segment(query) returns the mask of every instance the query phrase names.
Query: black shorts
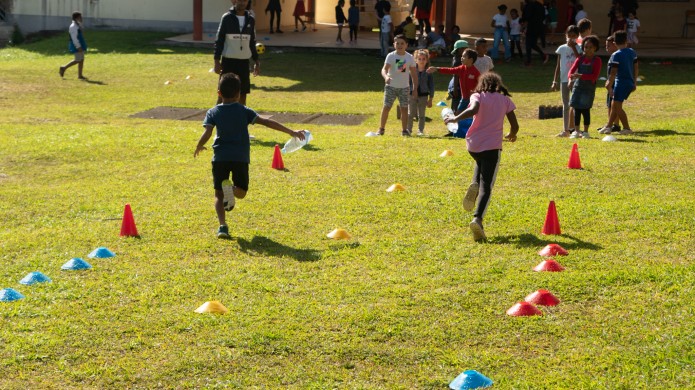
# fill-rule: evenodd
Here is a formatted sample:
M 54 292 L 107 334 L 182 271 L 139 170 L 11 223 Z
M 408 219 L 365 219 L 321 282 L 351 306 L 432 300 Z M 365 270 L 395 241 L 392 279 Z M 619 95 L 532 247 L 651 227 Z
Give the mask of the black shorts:
M 233 59 L 227 58 L 221 58 L 221 72 L 220 76 L 226 73 L 235 73 L 239 77 L 241 86 L 240 91 L 241 94 L 250 94 L 250 61 L 248 60 Z
M 236 162 L 222 161 L 220 162 L 212 161 L 212 168 L 213 184 L 215 190 L 222 190 L 222 181 L 229 179 L 231 174 L 233 185 L 246 191 L 248 191 L 249 177 L 249 164 L 242 162 Z

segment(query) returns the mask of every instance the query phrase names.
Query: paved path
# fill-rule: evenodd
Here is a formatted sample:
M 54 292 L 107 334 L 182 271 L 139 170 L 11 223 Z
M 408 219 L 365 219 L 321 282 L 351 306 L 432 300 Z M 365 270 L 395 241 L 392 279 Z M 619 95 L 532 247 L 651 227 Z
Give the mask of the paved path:
M 349 44 L 349 32 L 346 26 L 343 30 L 342 36 L 345 44 L 336 44 L 337 27 L 331 25 L 317 24 L 317 31 L 294 32 L 289 28 L 282 34 L 269 34 L 269 30 L 257 30 L 257 40 L 270 48 L 278 48 L 287 47 L 344 50 L 356 49 L 363 50 L 379 50 L 379 32 L 365 31 L 358 31 L 358 42 L 353 45 Z M 639 57 L 658 59 L 665 61 L 675 58 L 695 58 L 695 38 L 684 39 L 680 38 L 646 38 L 640 38 L 640 44 L 636 47 Z M 206 46 L 211 45 L 215 38 L 215 33 L 211 32 L 203 34 L 203 41 L 193 41 L 192 34 L 186 34 L 169 38 L 168 41 L 184 44 L 193 44 Z M 463 39 L 468 39 L 470 43 L 481 35 L 477 34 L 462 34 Z M 556 46 L 549 46 L 544 50 L 548 53 L 553 53 Z M 492 41 L 492 35 L 488 33 L 482 36 Z M 601 50 L 600 54 L 607 54 Z

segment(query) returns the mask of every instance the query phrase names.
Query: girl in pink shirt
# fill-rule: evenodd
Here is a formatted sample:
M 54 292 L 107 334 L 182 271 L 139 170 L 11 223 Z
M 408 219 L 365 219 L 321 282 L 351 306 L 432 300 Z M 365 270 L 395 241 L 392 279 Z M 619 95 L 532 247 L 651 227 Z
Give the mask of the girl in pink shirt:
M 452 122 L 456 123 L 460 120 L 473 117 L 473 121 L 466 136 L 467 148 L 476 163 L 472 181 L 463 200 L 463 206 L 466 211 L 471 211 L 476 205 L 473 219 L 469 225 L 476 242 L 486 239 L 483 227 L 483 218 L 487 208 L 499 165 L 502 147 L 504 119 L 506 115 L 511 126 L 510 131 L 504 138 L 511 142 L 516 141 L 516 137 L 519 127 L 514 111 L 516 107 L 510 98 L 511 96 L 497 73 L 488 72 L 481 75 L 475 91 L 471 96 L 469 107 L 457 116 L 445 119 L 446 123 Z

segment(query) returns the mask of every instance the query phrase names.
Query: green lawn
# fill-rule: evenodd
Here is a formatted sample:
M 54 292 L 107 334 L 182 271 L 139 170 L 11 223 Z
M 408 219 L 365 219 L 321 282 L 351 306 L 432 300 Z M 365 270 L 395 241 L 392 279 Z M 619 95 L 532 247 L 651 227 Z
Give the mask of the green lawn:
M 192 156 L 203 127 L 197 122 L 129 118 L 132 114 L 159 106 L 208 109 L 217 98 L 210 51 L 153 45 L 165 35 L 150 33 L 89 32 L 84 82 L 77 80 L 74 67 L 61 80 L 57 67 L 69 61 L 64 35 L 0 52 L 0 288 L 14 287 L 27 298 L 0 306 L 0 389 L 91 388 L 444 389 L 462 370 L 476 369 L 492 379 L 498 389 L 685 389 L 695 387 L 695 233 L 695 107 L 694 63 L 673 59 L 672 66 L 641 65 L 644 81 L 625 106 L 637 134 L 613 143 L 577 139 L 584 170 L 566 169 L 573 140 L 555 138 L 562 120 L 537 120 L 538 105 L 560 104 L 560 93 L 547 91 L 554 71 L 551 65 L 522 68 L 516 63 L 497 66 L 516 102 L 521 129 L 518 142 L 506 145 L 486 221 L 489 243 L 473 243 L 461 201 L 473 168 L 463 140 L 442 138 L 444 128 L 436 108 L 428 110 L 427 138 L 402 138 L 393 113 L 383 138 L 364 138 L 366 132 L 376 130 L 382 98 L 381 60 L 371 55 L 268 51 L 262 58 L 262 77 L 257 77 L 247 105 L 259 111 L 371 115 L 362 126 L 286 125 L 311 130 L 315 140 L 304 150 L 283 156 L 287 172 L 270 169 L 274 145 L 286 142 L 286 135 L 256 125 L 252 144 L 249 193 L 228 217 L 233 240 L 217 240 L 208 151 L 198 160 Z M 510 318 L 504 311 L 540 287 L 550 290 L 562 303 L 543 310 L 543 317 Z M 563 273 L 535 273 L 531 269 L 542 260 L 537 251 L 554 241 L 571 252 L 557 260 L 567 268 Z M 87 259 L 95 268 L 78 273 L 59 270 L 72 257 L 83 257 L 100 245 L 117 253 L 113 259 Z M 556 202 L 563 235 L 546 236 L 540 234 L 549 200 Z M 124 204 L 131 203 L 141 239 L 118 237 Z M 193 313 L 208 300 L 220 300 L 231 312 L 222 316 Z M 51 284 L 24 286 L 17 282 L 30 271 L 41 271 L 53 279 Z M 603 91 L 599 91 L 592 114 L 595 128 L 604 122 Z M 353 235 L 350 241 L 330 241 L 325 234 L 340 226 Z M 438 76 L 436 101 L 444 100 L 447 78 Z M 385 192 L 395 182 L 405 185 L 405 192 Z M 438 157 L 449 148 L 455 156 Z

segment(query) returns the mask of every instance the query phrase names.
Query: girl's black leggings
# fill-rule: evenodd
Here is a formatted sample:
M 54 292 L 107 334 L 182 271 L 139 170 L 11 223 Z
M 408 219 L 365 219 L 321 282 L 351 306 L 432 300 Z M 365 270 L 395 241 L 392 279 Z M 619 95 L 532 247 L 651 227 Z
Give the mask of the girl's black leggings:
M 473 182 L 478 183 L 480 187 L 476 210 L 474 216 L 482 220 L 486 211 L 490 198 L 493 186 L 495 182 L 501 156 L 501 150 L 489 150 L 481 152 L 468 152 L 476 162 L 473 177 Z

